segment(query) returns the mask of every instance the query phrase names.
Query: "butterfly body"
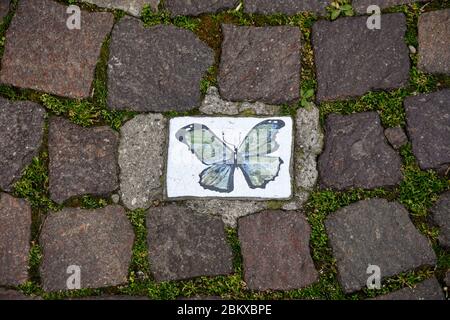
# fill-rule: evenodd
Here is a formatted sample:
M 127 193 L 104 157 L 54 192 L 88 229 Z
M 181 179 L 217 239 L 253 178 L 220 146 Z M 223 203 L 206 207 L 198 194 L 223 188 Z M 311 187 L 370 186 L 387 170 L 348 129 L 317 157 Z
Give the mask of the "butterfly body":
M 284 121 L 276 119 L 269 119 L 259 123 L 251 129 L 239 146 L 229 146 L 224 140 L 219 139 L 206 125 L 195 123 L 186 126 L 178 130 L 176 137 L 180 142 L 186 144 L 190 150 L 207 168 L 202 171 L 199 176 L 200 178 L 199 183 L 203 188 L 214 191 L 224 193 L 228 193 L 234 191 L 234 175 L 237 168 L 241 171 L 249 187 L 253 189 L 259 188 L 264 189 L 268 183 L 275 180 L 283 163 L 282 158 L 269 155 L 279 149 L 279 146 L 275 139 L 278 132 L 285 125 Z

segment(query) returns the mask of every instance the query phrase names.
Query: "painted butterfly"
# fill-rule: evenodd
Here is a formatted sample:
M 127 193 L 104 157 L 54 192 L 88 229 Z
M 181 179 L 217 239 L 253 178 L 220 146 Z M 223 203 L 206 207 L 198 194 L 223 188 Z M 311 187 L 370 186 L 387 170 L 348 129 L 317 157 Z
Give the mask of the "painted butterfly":
M 279 173 L 281 165 L 284 163 L 282 158 L 268 155 L 279 149 L 279 145 L 275 139 L 279 130 L 285 126 L 285 122 L 277 119 L 268 119 L 259 123 L 252 128 L 243 140 L 238 147 L 234 146 L 230 147 L 225 141 L 218 138 L 206 125 L 195 123 L 186 126 L 178 130 L 175 137 L 181 142 L 187 145 L 189 149 L 203 164 L 209 166 L 200 173 L 200 185 L 205 189 L 211 190 L 223 193 L 230 193 L 234 188 L 234 173 L 237 167 L 241 171 L 249 187 L 253 189 L 260 188 L 264 189 L 268 183 L 275 180 Z

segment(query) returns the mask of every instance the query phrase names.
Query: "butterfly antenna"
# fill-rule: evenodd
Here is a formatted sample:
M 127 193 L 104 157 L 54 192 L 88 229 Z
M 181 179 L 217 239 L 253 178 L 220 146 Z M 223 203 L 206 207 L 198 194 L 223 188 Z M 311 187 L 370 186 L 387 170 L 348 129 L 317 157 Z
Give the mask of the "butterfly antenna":
M 233 146 L 233 148 L 236 148 L 234 144 L 230 143 L 227 141 L 226 142 L 225 136 L 223 131 L 222 134 L 223 139 L 222 137 L 223 142 L 229 145 Z

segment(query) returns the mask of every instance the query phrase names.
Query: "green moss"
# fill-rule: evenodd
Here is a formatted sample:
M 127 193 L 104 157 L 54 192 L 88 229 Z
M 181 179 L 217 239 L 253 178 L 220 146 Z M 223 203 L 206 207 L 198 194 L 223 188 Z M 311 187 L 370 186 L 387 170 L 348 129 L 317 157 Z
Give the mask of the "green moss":
M 41 97 L 41 101 L 44 106 L 55 115 L 61 115 L 65 116 L 69 119 L 76 124 L 83 126 L 90 126 L 98 122 L 100 111 L 98 107 L 90 102 L 86 100 L 75 100 L 58 98 L 54 96 L 47 94 L 43 94 Z
M 376 198 L 374 197 L 385 198 L 391 200 L 395 196 L 395 192 L 386 190 L 381 188 L 378 188 L 373 190 L 354 189 L 344 192 L 339 192 L 327 189 L 327 190 L 316 191 L 311 194 L 310 199 L 307 205 L 309 209 L 324 214 L 328 214 L 337 210 L 343 207 L 358 201 L 370 198 Z
M 437 257 L 437 269 L 441 271 L 441 274 L 443 277 L 446 272 L 450 271 L 450 253 L 449 251 L 442 248 L 436 244 L 434 244 L 434 249 L 436 253 Z
M 83 196 L 69 199 L 69 200 L 64 203 L 65 207 L 80 207 L 84 209 L 98 209 L 103 208 L 112 202 L 108 199 L 90 195 L 85 195 Z
M 161 9 L 156 12 L 148 4 L 143 7 L 141 15 L 141 19 L 146 27 L 150 27 L 158 25 L 167 25 L 172 24 L 178 27 L 186 29 L 195 32 L 198 28 L 201 22 L 199 18 L 185 16 L 181 16 L 171 17 L 170 12 L 164 9 Z
M 130 286 L 137 281 L 136 277 L 137 273 L 142 273 L 145 279 L 150 277 L 150 268 L 148 260 L 147 240 L 146 217 L 146 211 L 139 209 L 127 213 L 129 218 L 134 229 L 135 235 L 135 239 L 133 249 L 132 261 L 130 267 Z
M 202 95 L 206 95 L 209 88 L 209 87 L 213 86 L 217 87 L 217 67 L 218 66 L 214 65 L 209 68 L 208 68 L 207 72 L 201 81 L 200 86 L 200 90 L 202 94 Z
M 54 210 L 58 210 L 59 206 L 50 200 L 48 192 L 48 172 L 47 168 L 48 158 L 48 154 L 44 151 L 37 157 L 33 158 L 32 162 L 24 171 L 20 180 L 13 185 L 13 193 L 15 197 L 27 199 L 33 208 L 41 208 Z
M 331 113 L 336 113 L 346 115 L 358 112 L 377 111 L 379 114 L 383 125 L 387 127 L 393 127 L 400 126 L 405 124 L 405 115 L 403 107 L 403 100 L 407 95 L 405 90 L 400 89 L 389 92 L 370 92 L 358 99 L 335 102 L 326 102 L 319 105 L 321 121 L 323 124 L 325 117 Z
M 199 115 L 200 113 L 198 109 L 192 109 L 192 110 L 180 112 L 178 111 L 169 111 L 163 112 L 163 115 L 167 118 L 171 119 L 171 118 L 187 116 L 192 116 Z
M 242 276 L 243 274 L 243 259 L 241 253 L 241 249 L 240 242 L 238 237 L 238 233 L 237 229 L 234 229 L 230 227 L 226 229 L 227 239 L 228 242 L 232 250 L 233 254 L 233 262 L 234 272 Z
M 280 210 L 283 206 L 284 202 L 282 201 L 274 200 L 270 200 L 268 201 L 267 202 L 267 208 L 270 210 Z
M 437 199 L 440 193 L 450 189 L 450 181 L 444 178 L 440 178 L 433 170 L 425 171 L 421 171 L 412 152 L 412 146 L 409 144 L 401 148 L 401 153 L 404 163 L 403 171 L 404 179 L 400 185 L 399 190 L 399 200 L 414 216 L 427 216 L 427 211 Z
M 256 113 L 253 109 L 249 108 L 242 110 L 239 114 L 239 116 L 246 117 L 251 117 L 256 115 Z
M 30 270 L 29 268 L 29 273 L 31 276 L 31 281 L 38 283 L 39 283 L 40 279 L 39 269 L 43 255 L 42 256 L 42 251 L 39 245 L 34 241 L 33 240 L 32 245 L 30 251 L 29 262 Z
M 285 104 L 281 106 L 280 111 L 280 115 L 284 116 L 288 116 L 295 117 L 297 112 L 297 106 L 294 106 Z

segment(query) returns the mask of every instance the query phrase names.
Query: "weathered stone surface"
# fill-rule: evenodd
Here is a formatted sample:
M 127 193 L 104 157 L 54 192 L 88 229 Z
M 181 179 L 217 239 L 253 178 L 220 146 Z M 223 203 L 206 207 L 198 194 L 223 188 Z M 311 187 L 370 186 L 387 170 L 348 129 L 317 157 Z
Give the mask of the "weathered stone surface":
M 408 143 L 408 139 L 404 131 L 401 127 L 396 127 L 392 128 L 388 128 L 384 130 L 384 133 L 388 141 L 393 148 L 397 150 L 402 146 Z
M 81 275 L 81 288 L 93 288 L 120 285 L 126 283 L 129 264 L 131 260 L 134 237 L 133 229 L 123 208 L 119 206 L 109 206 L 102 209 L 90 210 L 85 210 L 74 208 L 66 208 L 59 212 L 50 213 L 44 222 L 40 238 L 43 252 L 43 258 L 41 269 L 43 287 L 46 291 L 67 290 L 66 282 L 70 274 L 67 273 L 67 267 L 74 265 L 80 267 Z
M 260 102 L 256 102 L 252 103 L 248 102 L 232 102 L 224 100 L 220 97 L 219 91 L 215 86 L 210 86 L 200 108 L 199 109 L 202 113 L 210 115 L 218 114 L 225 115 L 237 115 L 241 113 L 251 114 L 258 115 L 274 115 L 280 112 L 280 106 L 270 105 Z
M 186 279 L 202 276 L 212 276 L 232 273 L 232 252 L 227 242 L 223 224 L 220 219 L 204 215 L 199 215 L 186 208 L 171 205 L 164 207 L 151 208 L 147 217 L 149 256 L 150 266 L 156 281 L 162 281 Z
M 289 211 L 300 210 L 308 199 L 310 194 L 317 182 L 319 175 L 317 168 L 317 157 L 322 152 L 323 146 L 323 134 L 320 125 L 320 118 L 319 109 L 313 104 L 306 108 L 301 108 L 297 111 L 296 122 L 296 132 L 294 164 L 295 164 L 295 183 L 296 189 L 294 195 L 293 200 L 283 205 L 281 209 Z
M 255 115 L 274 115 L 280 113 L 281 109 L 280 106 L 266 104 L 262 102 L 244 102 L 240 103 L 239 111 L 240 112 L 238 113 L 250 115 L 248 114 Z
M 8 14 L 10 5 L 10 0 L 0 0 L 0 19 L 2 19 Z
M 376 5 L 380 7 L 380 9 L 382 9 L 394 6 L 407 4 L 415 2 L 426 2 L 431 0 L 418 0 L 420 1 L 414 0 L 353 0 L 352 5 L 354 9 L 357 13 L 364 14 L 368 13 L 367 12 L 367 8 L 371 5 Z
M 400 156 L 387 143 L 383 135 L 383 131 L 378 114 L 374 112 L 364 112 L 345 116 L 334 114 L 329 115 L 326 121 L 325 132 L 325 149 L 319 158 L 319 169 L 321 186 L 342 190 L 350 188 L 359 188 L 370 189 L 385 186 L 392 186 L 398 184 L 402 178 Z
M 310 237 L 310 227 L 303 214 L 296 212 L 272 211 L 267 211 L 239 219 L 238 225 L 239 237 L 243 258 L 245 280 L 249 289 L 258 290 L 287 290 L 305 287 L 318 280 L 318 275 L 310 255 L 309 243 Z
M 37 104 L 30 102 L 12 102 L 0 97 L 0 188 L 6 191 L 11 191 L 13 184 L 20 178 L 22 171 L 27 165 L 31 163 L 33 157 L 37 155 L 42 142 L 44 127 L 45 110 Z
M 235 115 L 239 114 L 239 103 L 235 102 L 226 101 L 221 98 L 219 92 L 217 88 L 213 86 L 208 88 L 207 93 L 199 109 L 202 113 L 210 115 L 215 114 L 231 115 Z
M 435 265 L 436 258 L 428 240 L 418 232 L 410 220 L 406 209 L 398 203 L 376 198 L 357 202 L 341 209 L 330 215 L 325 222 L 327 232 L 334 256 L 337 261 L 338 279 L 346 294 L 366 287 L 368 265 L 380 266 L 382 279 L 391 276 L 426 265 Z
M 419 53 L 418 68 L 426 72 L 433 73 L 437 73 L 450 75 L 450 46 L 449 42 L 450 36 L 450 9 L 446 9 L 444 10 L 434 11 L 421 14 L 419 18 L 418 28 L 419 32 L 418 36 L 419 44 Z
M 118 142 L 118 134 L 108 127 L 104 126 L 100 127 L 84 128 L 74 124 L 64 118 L 58 117 L 51 117 L 49 127 L 49 188 L 51 199 L 58 203 L 61 203 L 73 196 L 80 196 L 85 194 L 100 195 L 105 195 L 113 191 L 118 188 L 117 148 Z
M 445 300 L 445 298 L 441 287 L 435 276 L 422 282 L 418 284 L 412 288 L 407 287 L 391 293 L 376 298 L 373 300 Z
M 381 89 L 389 90 L 402 87 L 408 84 L 410 63 L 409 52 L 404 40 L 406 28 L 406 20 L 404 15 L 400 13 L 383 15 L 381 30 L 369 30 L 366 25 L 367 17 L 350 17 L 339 19 L 333 22 L 321 20 L 313 24 L 312 38 L 316 67 L 318 85 L 317 100 L 322 101 L 337 100 L 360 96 L 372 90 Z
M 320 117 L 319 110 L 316 106 L 312 105 L 306 108 L 301 108 L 297 111 L 296 122 L 296 139 L 295 166 L 296 177 L 295 181 L 297 188 L 297 194 L 296 199 L 300 207 L 307 199 L 309 194 L 316 184 L 318 178 L 317 161 L 318 155 L 322 152 L 323 146 L 323 134 L 320 125 Z
M 0 82 L 23 88 L 28 88 L 43 91 L 57 95 L 75 98 L 85 98 L 91 95 L 91 87 L 97 62 L 102 44 L 113 25 L 113 14 L 82 11 L 82 28 L 78 30 L 69 30 L 66 24 L 69 15 L 65 12 L 68 7 L 49 0 L 23 0 L 19 2 L 18 8 L 6 34 L 6 44 L 0 74 Z
M 20 292 L 15 290 L 11 290 L 5 289 L 0 288 L 0 301 L 9 300 L 41 300 L 41 298 L 39 297 L 33 296 L 29 296 L 25 295 Z
M 440 245 L 445 247 L 450 248 L 450 192 L 445 192 L 447 193 L 442 194 L 431 210 L 433 217 L 434 222 L 438 225 L 440 230 L 439 235 L 439 241 Z
M 148 4 L 155 12 L 158 8 L 159 0 L 83 0 L 96 5 L 100 7 L 115 9 L 119 9 L 127 12 L 134 16 L 140 16 L 144 5 Z
M 125 17 L 113 28 L 108 69 L 108 106 L 113 109 L 129 109 L 139 111 L 166 111 L 170 110 L 185 111 L 200 105 L 200 82 L 207 69 L 214 63 L 214 53 L 210 48 L 196 37 L 194 33 L 174 26 L 162 25 L 149 28 L 145 28 L 139 20 L 129 17 Z
M 447 287 L 450 287 L 450 272 L 447 272 L 446 276 L 444 281 L 445 281 Z
M 186 206 L 198 213 L 206 215 L 215 215 L 220 216 L 226 225 L 232 227 L 236 227 L 238 218 L 267 209 L 267 202 L 261 201 L 228 200 L 214 199 L 208 200 L 190 200 L 186 201 Z
M 421 168 L 425 170 L 430 169 L 435 169 L 441 172 L 446 172 L 450 164 L 450 89 L 435 92 L 435 93 L 419 95 L 414 97 L 409 97 L 404 100 L 404 104 L 406 112 L 407 130 L 409 136 L 412 143 L 413 152 L 417 159 Z
M 234 8 L 238 5 L 239 1 L 237 0 L 192 0 L 188 1 L 184 0 L 165 0 L 164 3 L 165 8 L 169 10 L 173 16 L 183 15 L 196 16 L 205 13 L 215 13 L 220 11 Z
M 123 203 L 128 208 L 133 210 L 139 208 L 148 208 L 153 200 L 162 199 L 162 189 L 161 178 L 163 174 L 165 164 L 164 157 L 166 151 L 167 135 L 167 121 L 161 114 L 150 114 L 148 115 L 139 115 L 125 124 L 121 129 L 121 136 L 119 148 L 120 186 L 120 192 Z
M 15 198 L 5 193 L 0 193 L 0 286 L 17 286 L 27 281 L 28 277 L 28 260 L 30 247 L 31 227 L 31 206 L 24 200 Z
M 278 27 L 246 27 L 223 24 L 222 28 L 224 39 L 222 46 L 222 53 L 218 78 L 219 88 L 222 97 L 227 100 L 236 101 L 258 101 L 273 104 L 291 103 L 299 99 L 300 75 L 300 30 L 295 27 L 284 26 Z
M 288 202 L 287 202 L 282 205 L 281 208 L 282 210 L 289 211 L 293 211 L 300 210 L 301 208 L 301 206 L 298 201 L 293 200 Z M 305 202 L 300 202 L 303 203 Z M 306 200 L 305 201 L 306 203 Z
M 249 13 L 254 13 L 267 15 L 268 14 L 275 14 L 280 13 L 289 15 L 293 15 L 297 13 L 306 11 L 321 14 L 327 14 L 325 9 L 329 4 L 329 0 L 276 0 L 278 1 L 270 0 L 245 0 L 245 11 Z

